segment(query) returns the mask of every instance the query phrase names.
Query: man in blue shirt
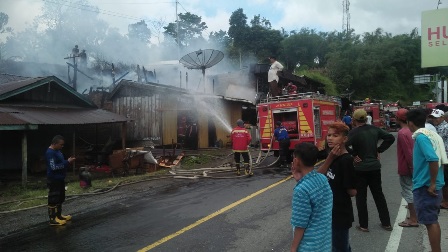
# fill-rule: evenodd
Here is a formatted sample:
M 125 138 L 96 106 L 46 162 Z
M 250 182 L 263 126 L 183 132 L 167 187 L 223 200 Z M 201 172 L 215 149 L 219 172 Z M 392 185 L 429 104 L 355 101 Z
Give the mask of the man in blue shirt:
M 318 153 L 319 152 L 316 146 L 310 143 L 301 143 L 296 145 L 291 169 L 294 179 L 298 182 L 294 189 L 292 203 L 292 210 L 291 223 L 293 227 L 293 239 L 291 247 L 291 251 L 321 251 L 326 252 L 332 250 L 332 217 L 333 195 L 327 179 L 324 175 L 316 172 L 314 166 L 317 161 Z
M 351 131 L 352 127 L 352 119 L 349 113 L 349 112 L 348 110 L 345 114 L 345 115 L 342 119 L 343 122 L 348 126 Z
M 60 150 L 64 147 L 64 139 L 61 135 L 56 135 L 52 140 L 51 144 L 47 150 L 45 155 L 46 159 L 47 167 L 47 185 L 49 189 L 48 198 L 48 212 L 50 220 L 49 225 L 64 225 L 67 221 L 71 219 L 71 215 L 66 216 L 62 215 L 62 204 L 65 200 L 65 182 L 66 172 L 69 165 L 71 163 L 75 160 L 75 157 L 71 157 L 65 160 L 63 155 Z
M 418 218 L 418 222 L 426 226 L 432 252 L 441 252 L 441 233 L 440 226 L 438 222 L 438 216 L 439 208 L 442 198 L 441 190 L 444 185 L 443 170 L 443 165 L 447 160 L 442 138 L 438 134 L 427 129 L 425 129 L 426 115 L 425 111 L 421 109 L 416 109 L 408 112 L 406 116 L 409 128 L 414 133 L 412 137 L 415 141 L 413 152 L 413 189 L 414 205 Z
M 288 167 L 287 165 L 290 161 L 290 152 L 289 154 L 290 141 L 287 129 L 283 126 L 282 125 L 281 121 L 277 121 L 276 124 L 276 128 L 274 132 L 274 136 L 275 138 L 279 143 L 280 168 L 281 167 Z

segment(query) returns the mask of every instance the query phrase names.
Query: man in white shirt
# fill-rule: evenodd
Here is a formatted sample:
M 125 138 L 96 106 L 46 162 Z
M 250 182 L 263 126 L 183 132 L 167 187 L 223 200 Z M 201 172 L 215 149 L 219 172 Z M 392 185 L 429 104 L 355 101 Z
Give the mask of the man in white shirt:
M 366 124 L 371 125 L 372 125 L 372 117 L 369 113 L 366 118 L 367 118 Z
M 276 57 L 270 56 L 269 59 L 271 64 L 270 68 L 268 72 L 269 91 L 271 95 L 272 96 L 276 96 L 280 95 L 278 85 L 279 78 L 277 74 L 278 71 L 282 71 L 284 67 L 276 60 Z

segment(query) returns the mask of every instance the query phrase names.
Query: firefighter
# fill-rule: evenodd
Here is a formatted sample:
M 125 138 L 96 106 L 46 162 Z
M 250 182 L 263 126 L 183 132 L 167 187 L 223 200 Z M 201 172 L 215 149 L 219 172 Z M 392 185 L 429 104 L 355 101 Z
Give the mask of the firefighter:
M 279 143 L 280 166 L 281 168 L 286 167 L 287 169 L 287 165 L 289 161 L 289 151 L 290 141 L 288 133 L 286 128 L 282 125 L 281 121 L 277 121 L 276 124 L 276 128 L 274 132 L 274 136 Z
M 297 94 L 297 86 L 295 85 L 291 82 L 290 81 L 286 87 L 287 93 L 289 95 Z
M 79 51 L 78 45 L 74 45 L 76 46 L 72 49 L 72 56 L 76 57 L 77 55 L 78 57 Z
M 79 55 L 80 59 L 80 63 L 81 67 L 86 68 L 87 66 L 87 56 L 86 51 L 84 48 Z
M 251 141 L 251 136 L 248 131 L 244 127 L 244 122 L 240 119 L 236 122 L 238 126 L 234 128 L 231 133 L 232 149 L 234 153 L 234 158 L 236 165 L 236 172 L 239 177 L 240 173 L 240 156 L 243 156 L 245 175 L 253 175 L 250 168 L 249 161 L 249 153 L 248 146 Z
M 187 127 L 186 144 L 188 147 L 189 148 L 193 150 L 197 150 L 198 148 L 198 128 L 196 120 L 192 120 L 189 124 L 189 122 L 187 122 Z

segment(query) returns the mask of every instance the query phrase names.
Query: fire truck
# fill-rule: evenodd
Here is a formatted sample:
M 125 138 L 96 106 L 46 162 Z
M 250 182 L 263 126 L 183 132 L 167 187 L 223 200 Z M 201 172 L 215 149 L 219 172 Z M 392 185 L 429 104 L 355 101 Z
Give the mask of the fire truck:
M 372 125 L 373 125 L 380 128 L 385 128 L 384 116 L 384 112 L 382 102 L 378 102 L 374 101 L 376 102 L 355 102 L 353 108 L 354 110 L 359 109 L 364 109 L 372 118 Z
M 328 125 L 340 119 L 340 114 L 341 102 L 339 98 L 324 95 L 316 93 L 301 93 L 291 95 L 262 99 L 257 106 L 257 115 L 260 140 L 260 146 L 262 151 L 273 150 L 275 154 L 279 149 L 279 143 L 274 138 L 275 123 L 279 120 L 282 124 L 288 131 L 290 140 L 290 150 L 293 150 L 296 144 L 303 142 L 309 142 L 314 144 L 319 147 L 324 145 L 328 129 Z
M 397 121 L 396 114 L 399 109 L 400 106 L 399 106 L 398 102 L 394 102 L 396 103 L 391 103 L 384 106 L 385 117 L 385 119 L 388 114 L 389 116 L 389 125 L 388 129 L 386 124 L 386 129 L 389 131 L 397 131 L 399 130 L 399 126 Z
M 430 109 L 435 109 L 437 105 L 444 104 L 442 105 L 448 106 L 448 103 L 426 103 L 425 108 Z

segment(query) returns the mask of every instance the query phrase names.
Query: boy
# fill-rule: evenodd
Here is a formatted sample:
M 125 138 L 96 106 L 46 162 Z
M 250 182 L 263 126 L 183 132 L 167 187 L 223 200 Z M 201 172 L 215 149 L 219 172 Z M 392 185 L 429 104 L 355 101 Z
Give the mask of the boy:
M 332 227 L 332 251 L 348 252 L 351 251 L 349 240 L 349 231 L 354 221 L 354 217 L 351 197 L 356 196 L 355 181 L 355 170 L 353 164 L 353 158 L 346 149 L 345 144 L 348 139 L 349 127 L 342 122 L 336 122 L 328 126 L 327 143 L 331 151 L 323 165 L 318 168 L 318 173 L 326 174 L 333 194 Z
M 327 180 L 325 176 L 316 172 L 313 165 L 317 162 L 318 151 L 317 147 L 310 143 L 301 143 L 296 145 L 291 169 L 294 179 L 298 182 L 294 189 L 292 203 L 292 213 L 291 222 L 294 234 L 291 247 L 291 251 L 331 251 L 331 229 L 332 215 L 333 195 Z
M 426 114 L 424 110 L 420 109 L 416 109 L 408 112 L 406 116 L 409 128 L 413 133 L 412 138 L 415 140 L 413 154 L 413 189 L 414 205 L 419 223 L 424 224 L 427 229 L 430 244 L 432 252 L 441 252 L 441 233 L 440 226 L 438 222 L 438 212 L 442 197 L 441 193 L 441 189 L 444 185 L 443 170 L 443 165 L 448 162 L 444 147 L 443 141 L 439 135 L 431 130 L 425 129 Z

